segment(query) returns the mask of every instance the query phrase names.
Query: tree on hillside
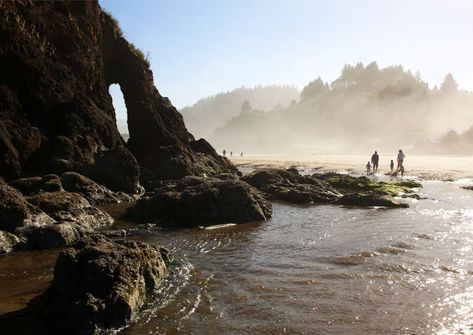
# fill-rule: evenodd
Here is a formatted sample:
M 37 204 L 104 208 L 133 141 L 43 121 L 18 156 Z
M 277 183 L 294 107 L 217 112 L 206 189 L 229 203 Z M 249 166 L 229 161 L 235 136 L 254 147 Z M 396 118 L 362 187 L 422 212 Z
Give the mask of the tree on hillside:
M 248 100 L 244 100 L 241 106 L 240 111 L 241 114 L 247 114 L 251 112 L 252 108 Z
M 324 84 L 324 83 L 320 77 L 317 78 L 317 79 L 311 82 L 304 87 L 301 93 L 301 99 L 304 100 L 315 97 L 316 96 L 324 94 L 330 91 L 330 90 L 326 84 Z
M 442 84 L 440 89 L 442 93 L 447 94 L 452 94 L 458 91 L 458 85 L 453 76 L 451 73 L 448 73 L 445 78 Z

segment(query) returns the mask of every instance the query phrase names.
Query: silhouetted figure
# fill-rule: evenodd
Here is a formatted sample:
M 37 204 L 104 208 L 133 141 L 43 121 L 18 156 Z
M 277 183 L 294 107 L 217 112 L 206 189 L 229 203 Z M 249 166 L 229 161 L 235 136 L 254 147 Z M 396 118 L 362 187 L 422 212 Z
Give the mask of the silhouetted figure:
M 393 173 L 394 165 L 393 159 L 392 161 L 391 159 L 390 166 L 391 173 Z
M 404 170 L 405 172 L 404 167 L 402 164 L 400 167 L 401 177 L 405 176 L 404 175 Z
M 366 165 L 366 172 L 368 176 L 371 172 L 371 165 L 369 161 L 368 161 Z
M 224 148 L 223 152 L 223 156 L 226 156 L 226 150 Z
M 398 153 L 397 160 L 398 164 L 397 166 L 397 170 L 401 170 L 400 169 L 403 164 L 403 162 L 405 158 L 405 156 L 402 150 L 400 149 Z
M 243 152 L 241 152 L 241 157 L 243 157 Z
M 231 150 L 230 155 L 232 158 L 233 153 Z
M 373 166 L 373 172 L 377 172 L 379 161 L 379 156 L 377 152 L 378 151 L 375 151 L 371 158 L 371 162 Z

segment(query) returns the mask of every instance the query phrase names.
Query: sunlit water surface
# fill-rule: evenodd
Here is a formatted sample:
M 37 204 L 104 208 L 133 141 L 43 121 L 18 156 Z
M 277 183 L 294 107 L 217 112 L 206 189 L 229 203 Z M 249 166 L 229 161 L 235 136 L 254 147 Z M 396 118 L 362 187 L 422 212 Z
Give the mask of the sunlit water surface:
M 419 201 L 411 200 L 409 209 L 398 210 L 345 208 L 333 206 L 294 206 L 278 203 L 274 204 L 274 217 L 266 223 L 243 225 L 213 230 L 159 231 L 144 232 L 138 237 L 152 244 L 164 244 L 175 250 L 181 259 L 175 275 L 168 282 L 155 303 L 150 304 L 140 320 L 126 330 L 124 334 L 273 334 L 278 333 L 301 334 L 458 334 L 473 333 L 473 192 L 460 189 L 456 183 L 426 182 L 420 194 L 428 199 Z
M 473 332 L 473 192 L 460 189 L 459 183 L 425 182 L 419 194 L 427 200 L 409 200 L 411 208 L 394 210 L 346 208 L 328 205 L 296 206 L 274 203 L 274 217 L 268 222 L 242 225 L 210 230 L 134 230 L 130 238 L 167 246 L 176 252 L 177 258 L 171 267 L 172 273 L 155 297 L 149 301 L 139 319 L 120 333 L 125 334 L 415 334 L 468 334 Z

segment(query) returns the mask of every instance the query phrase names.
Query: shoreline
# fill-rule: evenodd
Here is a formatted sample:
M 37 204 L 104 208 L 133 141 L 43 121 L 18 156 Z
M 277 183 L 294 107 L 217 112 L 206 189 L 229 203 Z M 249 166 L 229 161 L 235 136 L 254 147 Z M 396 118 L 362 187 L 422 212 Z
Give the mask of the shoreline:
M 260 154 L 258 155 L 252 155 L 228 157 L 234 165 L 243 170 L 247 169 L 262 168 L 284 168 L 295 167 L 310 173 L 319 172 L 333 172 L 348 173 L 356 175 L 365 175 L 364 167 L 366 162 L 370 160 L 370 155 L 321 155 L 315 154 L 307 155 L 288 155 Z M 405 161 L 405 167 L 406 169 L 405 178 L 418 178 L 424 180 L 433 180 L 450 181 L 462 179 L 473 179 L 473 156 L 449 156 L 409 155 Z M 390 171 L 389 164 L 391 159 L 395 160 L 395 156 L 380 155 L 380 167 L 377 174 L 384 174 Z

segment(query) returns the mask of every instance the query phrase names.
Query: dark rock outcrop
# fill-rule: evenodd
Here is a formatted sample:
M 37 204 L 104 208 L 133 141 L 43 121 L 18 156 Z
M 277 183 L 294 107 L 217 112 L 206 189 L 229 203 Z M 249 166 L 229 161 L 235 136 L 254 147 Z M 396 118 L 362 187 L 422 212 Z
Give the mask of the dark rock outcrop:
M 20 191 L 24 195 L 28 196 L 40 193 L 48 193 L 64 191 L 78 193 L 88 200 L 91 205 L 96 206 L 112 203 L 134 201 L 133 197 L 123 192 L 114 192 L 102 185 L 98 184 L 89 178 L 80 174 L 73 172 L 66 172 L 59 176 L 52 174 L 41 177 L 31 177 L 16 179 L 9 182 L 9 185 Z
M 129 209 L 127 215 L 132 219 L 143 222 L 157 221 L 159 225 L 185 227 L 226 223 L 240 223 L 265 220 L 272 216 L 272 205 L 262 197 L 258 190 L 246 183 L 238 180 L 222 180 L 213 178 L 186 177 L 178 181 L 169 184 L 157 189 L 152 196 L 140 199 L 134 206 Z
M 260 169 L 246 176 L 242 177 L 242 179 L 263 192 L 272 200 L 279 200 L 294 203 L 309 203 L 313 202 L 320 203 L 327 203 L 335 200 L 342 195 L 336 190 L 326 183 L 310 176 L 302 176 L 294 169 L 289 170 L 279 169 Z
M 27 247 L 31 249 L 50 249 L 64 247 L 71 245 L 78 241 L 85 233 L 85 229 L 76 223 L 66 222 L 62 222 L 28 229 L 22 234 L 27 241 Z
M 357 177 L 335 173 L 315 174 L 311 176 L 305 175 L 300 175 L 296 169 L 291 168 L 287 170 L 281 169 L 259 169 L 246 176 L 242 177 L 241 179 L 256 187 L 263 192 L 271 199 L 284 201 L 294 203 L 331 203 L 343 205 L 358 206 L 364 207 L 371 206 L 378 206 L 394 208 L 401 207 L 409 207 L 407 204 L 399 202 L 393 198 L 397 196 L 419 198 L 411 189 L 423 186 L 415 181 L 406 181 L 395 183 L 388 183 L 378 181 L 364 177 Z
M 14 180 L 9 182 L 9 185 L 20 191 L 23 195 L 29 195 L 40 192 L 52 192 L 63 191 L 62 186 L 60 178 L 57 175 L 51 174 L 40 177 L 34 177 L 22 178 Z
M 69 334 L 98 334 L 107 329 L 116 329 L 124 326 L 132 321 L 144 303 L 147 294 L 152 292 L 156 289 L 167 273 L 166 263 L 169 256 L 167 250 L 157 247 L 153 247 L 141 242 L 123 241 L 112 241 L 102 236 L 97 235 L 84 238 L 73 247 L 63 251 L 58 258 L 54 270 L 54 278 L 50 287 L 43 295 L 32 304 L 32 308 Z
M 137 192 L 140 169 L 145 169 L 146 182 L 153 179 L 175 179 L 188 175 L 216 174 L 224 172 L 237 173 L 236 168 L 227 160 L 217 155 L 214 149 L 203 140 L 194 141 L 185 126 L 182 117 L 167 98 L 162 97 L 154 85 L 153 75 L 143 54 L 123 37 L 115 20 L 102 11 L 97 1 L 35 1 L 0 1 L 0 3 L 0 100 L 0 175 L 9 180 L 29 176 L 39 176 L 51 173 L 60 174 L 67 171 L 80 172 L 114 191 Z M 120 84 L 127 107 L 130 138 L 126 144 L 117 130 L 115 114 L 108 89 L 111 84 Z
M 13 233 L 18 228 L 24 225 L 24 221 L 28 219 L 31 215 L 29 205 L 21 193 L 15 189 L 5 184 L 0 182 L 0 230 L 1 230 Z
M 59 222 L 63 221 L 76 223 L 84 229 L 86 230 L 90 230 L 101 227 L 111 225 L 114 221 L 111 216 L 97 208 L 91 206 L 89 202 L 83 197 L 77 193 L 65 192 L 52 192 L 50 193 L 43 193 L 28 197 L 27 198 L 28 202 L 41 210 L 55 220 Z
M 84 198 L 88 200 L 91 205 L 96 206 L 112 203 L 126 202 L 135 200 L 132 197 L 124 193 L 116 192 L 118 193 L 113 192 L 107 188 L 94 182 L 94 181 L 80 174 L 72 172 L 67 172 L 61 175 L 62 187 L 69 192 L 75 192 L 81 194 Z

